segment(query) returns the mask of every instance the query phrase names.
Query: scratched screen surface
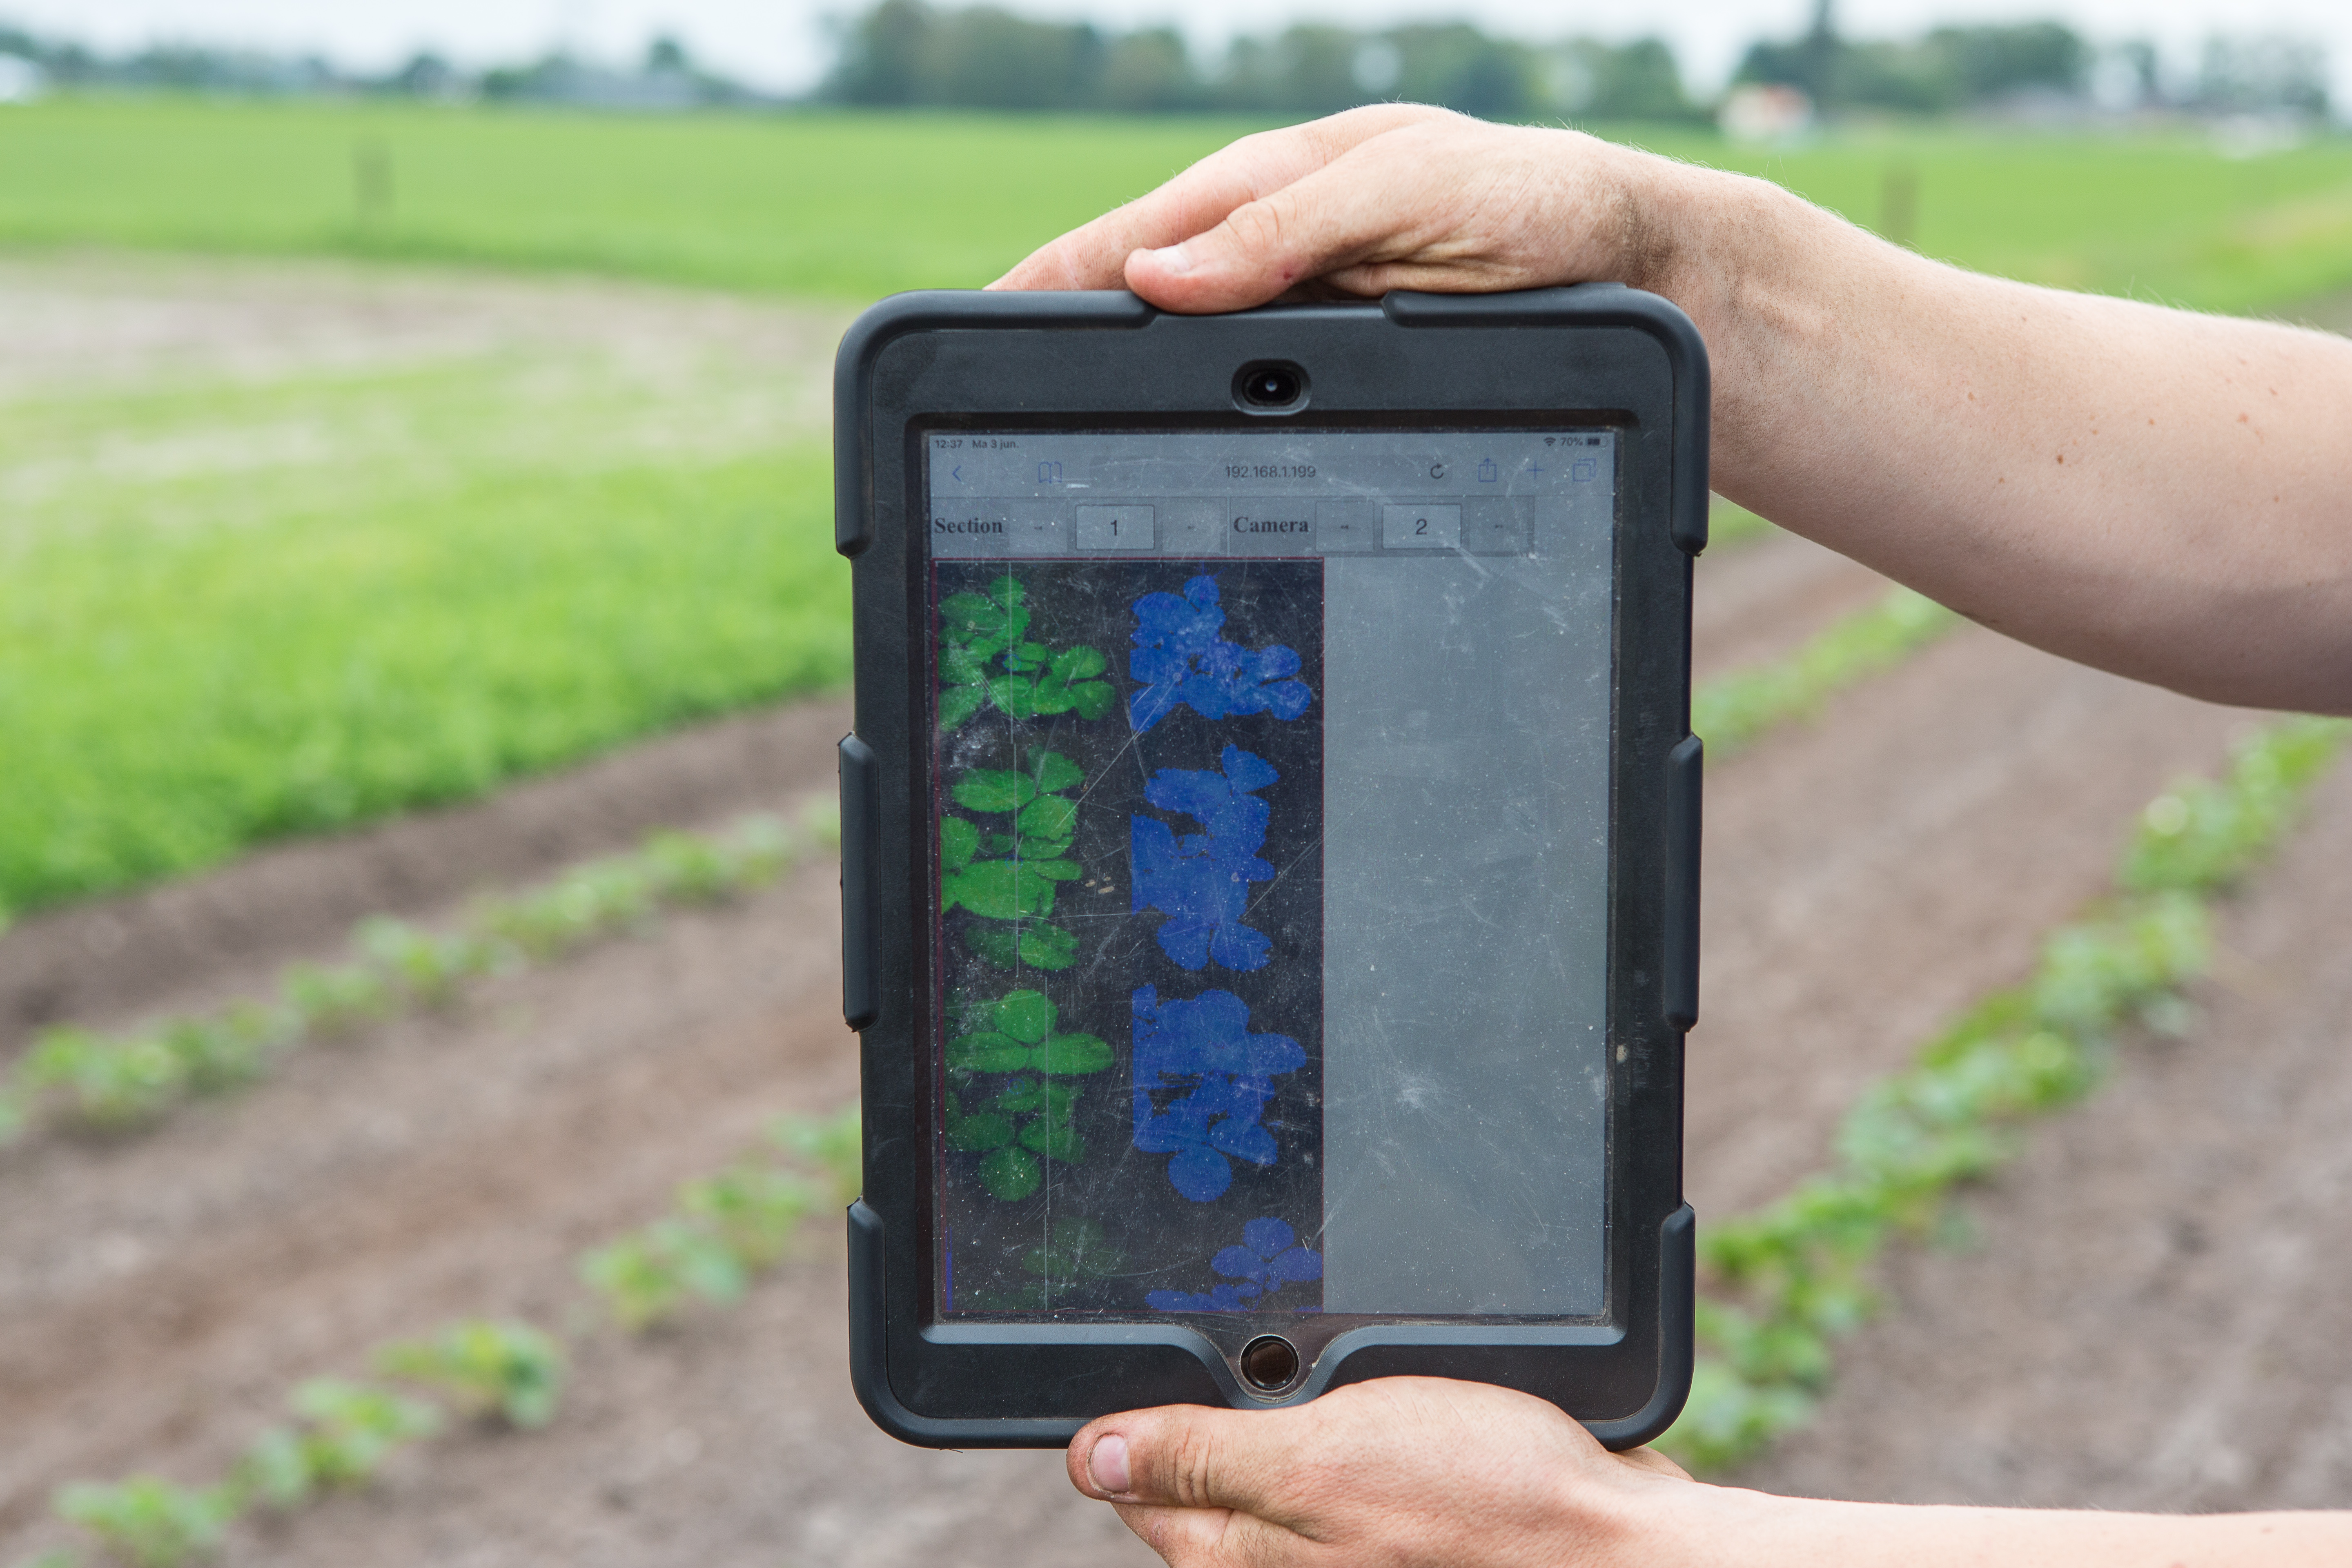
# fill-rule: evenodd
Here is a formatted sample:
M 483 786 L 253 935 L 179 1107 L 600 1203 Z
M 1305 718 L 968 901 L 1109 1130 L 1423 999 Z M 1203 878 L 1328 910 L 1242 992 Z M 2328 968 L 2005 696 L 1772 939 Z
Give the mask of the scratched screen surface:
M 937 876 L 940 1311 L 1130 1318 L 1209 1313 L 1592 1317 L 1604 1307 L 1606 875 L 1616 437 L 1606 429 L 1472 432 L 936 433 L 926 437 Z

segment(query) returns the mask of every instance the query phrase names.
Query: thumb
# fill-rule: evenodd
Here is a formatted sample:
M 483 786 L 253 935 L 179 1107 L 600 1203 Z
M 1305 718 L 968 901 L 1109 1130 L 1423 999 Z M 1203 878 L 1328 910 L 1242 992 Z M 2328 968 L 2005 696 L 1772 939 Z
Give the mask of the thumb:
M 1110 1502 L 1193 1509 L 1229 1509 L 1282 1525 L 1292 1516 L 1307 1410 L 1242 1411 L 1176 1405 L 1103 1418 L 1083 1429 L 1068 1448 L 1066 1462 L 1072 1483 L 1089 1497 Z

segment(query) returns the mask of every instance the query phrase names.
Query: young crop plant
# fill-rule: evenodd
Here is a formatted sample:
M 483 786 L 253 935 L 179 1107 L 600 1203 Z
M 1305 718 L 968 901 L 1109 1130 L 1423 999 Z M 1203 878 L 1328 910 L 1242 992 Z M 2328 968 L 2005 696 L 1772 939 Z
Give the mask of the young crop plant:
M 117 1131 L 153 1122 L 193 1096 L 230 1090 L 266 1075 L 277 1056 L 300 1044 L 341 1037 L 411 1006 L 448 1006 L 482 976 L 563 955 L 592 941 L 645 927 L 665 909 L 713 903 L 766 885 L 796 861 L 804 846 L 838 843 L 835 807 L 812 812 L 797 833 L 770 816 L 753 816 L 718 834 L 656 833 L 638 852 L 576 867 L 543 889 L 477 904 L 454 931 L 430 932 L 396 920 L 371 919 L 354 930 L 352 960 L 334 965 L 297 964 L 285 971 L 275 999 L 235 1003 L 212 1014 L 174 1018 L 127 1035 L 105 1036 L 70 1026 L 47 1030 L 0 1082 L 0 1145 L 47 1117 L 93 1129 Z
M 53 1501 L 57 1514 L 95 1534 L 109 1552 L 135 1568 L 175 1568 L 217 1553 L 230 1527 L 256 1508 L 291 1510 L 306 1503 L 325 1489 L 359 1484 L 373 1477 L 394 1450 L 437 1431 L 440 1416 L 433 1407 L 366 1384 L 323 1377 L 299 1385 L 289 1401 L 297 1423 L 269 1429 L 252 1444 L 224 1481 L 195 1488 L 145 1475 L 110 1483 L 79 1482 L 61 1489 Z
M 681 1185 L 671 1214 L 582 1255 L 577 1272 L 620 1327 L 634 1333 L 665 1322 L 695 1300 L 724 1307 L 740 1299 L 755 1276 L 786 1258 L 803 1221 L 831 1196 L 846 1203 L 859 1186 L 858 1110 L 855 1105 L 828 1119 L 785 1117 L 770 1128 L 771 1142 L 792 1158 L 783 1167 L 746 1158 L 715 1175 Z
M 446 1395 L 473 1416 L 493 1416 L 518 1429 L 538 1428 L 551 1420 L 560 1404 L 566 1366 L 562 1350 L 552 1338 L 530 1325 L 512 1321 L 476 1320 L 456 1323 L 428 1338 L 394 1343 L 381 1350 L 374 1358 L 377 1370 L 383 1375 L 415 1383 Z
M 1056 884 L 1079 879 L 1084 868 L 1070 854 L 1078 807 L 1063 794 L 1085 782 L 1080 768 L 1058 752 L 1040 751 L 1024 770 L 966 769 L 949 792 L 956 803 L 975 814 L 1010 817 L 1005 826 L 983 828 L 968 817 L 946 815 L 940 821 L 942 910 L 962 908 L 979 919 L 966 927 L 965 941 L 974 952 L 1002 968 L 1067 969 L 1076 958 L 1076 939 L 1071 932 L 1045 920 L 1053 913 Z
M 939 723 L 942 731 L 952 731 L 985 708 L 993 707 L 1014 719 L 1074 713 L 1087 721 L 1103 718 L 1115 701 L 1114 689 L 1103 677 L 1108 664 L 1101 650 L 1082 645 L 1058 652 L 1026 639 L 1031 617 L 1021 582 L 1008 574 L 991 582 L 983 593 L 961 592 L 948 595 L 939 606 L 942 623 Z
M 59 1516 L 89 1531 L 111 1554 L 137 1568 L 175 1568 L 216 1553 L 239 1510 L 239 1498 L 229 1487 L 190 1488 L 148 1474 L 112 1483 L 76 1483 L 61 1489 L 53 1503 Z
M 828 1182 L 834 1202 L 845 1205 L 859 1195 L 863 1186 L 861 1108 L 854 1103 L 830 1117 L 814 1119 L 802 1116 L 781 1117 L 770 1129 L 771 1140 L 782 1150 L 822 1172 Z
M 1707 745 L 1710 761 L 1720 763 L 1782 723 L 1811 716 L 1829 697 L 1891 667 L 1961 624 L 1958 615 L 1908 589 L 1897 587 L 1874 605 L 1846 616 L 1785 657 L 1722 675 L 1698 686 L 1692 694 L 1691 727 Z
M 992 1097 L 968 1110 L 953 1089 L 946 1101 L 948 1147 L 961 1152 L 979 1154 L 980 1183 L 991 1195 L 1008 1202 L 1026 1197 L 1042 1184 L 1045 1161 L 1077 1163 L 1086 1156 L 1086 1144 L 1073 1124 L 1079 1089 L 1053 1080 L 1100 1073 L 1113 1065 L 1108 1043 L 1092 1035 L 1056 1031 L 1057 1008 L 1043 993 L 1024 988 L 977 1008 L 974 1021 L 982 1026 L 949 1040 L 946 1067 L 969 1095 L 981 1077 L 993 1077 Z
M 1982 1000 L 1920 1050 L 1912 1066 L 1872 1086 L 1843 1121 L 1834 1141 L 1832 1167 L 1758 1214 L 1716 1222 L 1699 1242 L 1706 1289 L 1696 1305 L 1701 1356 L 1685 1411 L 1660 1445 L 1692 1467 L 1719 1468 L 1748 1458 L 1806 1419 L 1832 1371 L 1832 1344 L 1875 1310 L 1870 1268 L 1895 1236 L 1926 1231 L 1944 1216 L 1954 1187 L 1989 1173 L 2015 1154 L 2025 1122 L 2074 1102 L 2095 1087 L 2120 1032 L 2131 1026 L 2177 1032 L 2188 1017 L 2180 989 L 2205 968 L 2210 952 L 2209 900 L 2241 879 L 2290 829 L 2310 788 L 2352 740 L 2352 721 L 2293 718 L 2277 722 L 2239 749 L 2223 780 L 2178 783 L 2140 815 L 2107 902 L 2048 935 L 2032 977 Z

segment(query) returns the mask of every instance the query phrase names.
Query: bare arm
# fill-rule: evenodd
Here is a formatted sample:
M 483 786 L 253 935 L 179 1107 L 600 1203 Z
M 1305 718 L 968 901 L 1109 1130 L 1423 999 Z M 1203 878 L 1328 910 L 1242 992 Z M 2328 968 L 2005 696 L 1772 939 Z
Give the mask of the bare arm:
M 1404 1568 L 2007 1568 L 2063 1563 L 2071 1568 L 2310 1568 L 2352 1561 L 2352 1515 L 2311 1513 L 2191 1517 L 1855 1504 L 1787 1498 L 1696 1483 L 1654 1453 L 1609 1454 L 1557 1408 L 1527 1395 L 1479 1384 L 1402 1377 L 1350 1385 L 1296 1409 L 1253 1413 L 1177 1405 L 1101 1419 L 1082 1431 L 1068 1451 L 1069 1475 L 1081 1491 L 1116 1505 L 1130 1527 L 1174 1568 L 1346 1568 L 1372 1563 Z
M 1398 288 L 1471 292 L 1598 279 L 1626 282 L 1674 299 L 1706 338 L 1715 372 L 1713 484 L 1724 494 L 2012 636 L 2075 659 L 2217 700 L 2352 714 L 2352 343 L 2321 333 L 2032 287 L 1982 277 L 1916 257 L 1761 181 L 1695 168 L 1563 131 L 1498 127 L 1413 106 L 1382 106 L 1238 142 L 1149 195 L 1039 250 L 997 287 L 1129 288 L 1166 310 L 1206 312 L 1258 304 L 1304 288 L 1370 295 Z

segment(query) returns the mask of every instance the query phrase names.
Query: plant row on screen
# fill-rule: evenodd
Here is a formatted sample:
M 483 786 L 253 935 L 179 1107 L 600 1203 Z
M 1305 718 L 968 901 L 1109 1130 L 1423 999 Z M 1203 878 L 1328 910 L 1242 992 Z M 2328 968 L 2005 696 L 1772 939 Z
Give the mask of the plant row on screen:
M 480 1319 L 455 1322 L 430 1335 L 382 1346 L 371 1359 L 376 1381 L 318 1378 L 299 1384 L 287 1401 L 291 1422 L 265 1430 L 215 1483 L 191 1486 L 146 1473 L 112 1482 L 78 1482 L 59 1489 L 53 1501 L 57 1515 L 91 1533 L 108 1554 L 132 1568 L 175 1568 L 216 1553 L 237 1521 L 260 1513 L 288 1514 L 329 1493 L 366 1483 L 397 1452 L 447 1429 L 453 1418 L 504 1431 L 530 1431 L 548 1425 L 559 1409 L 570 1357 L 559 1338 L 521 1321 Z M 618 1328 L 633 1334 L 671 1319 L 693 1300 L 731 1306 L 756 1277 L 785 1258 L 804 1219 L 856 1195 L 861 1175 L 858 1110 L 854 1106 L 830 1118 L 781 1118 L 769 1131 L 775 1155 L 746 1157 L 712 1176 L 682 1184 L 670 1215 L 581 1255 L 577 1271 Z M 25 1568 L 75 1568 L 80 1559 L 62 1548 L 32 1560 Z
M 719 903 L 769 884 L 808 855 L 838 844 L 836 809 L 828 804 L 812 809 L 796 830 L 768 816 L 751 816 L 718 833 L 659 832 L 635 852 L 581 865 L 535 890 L 480 901 L 448 932 L 435 932 L 381 916 L 361 923 L 352 938 L 353 957 L 337 965 L 296 965 L 284 973 L 276 997 L 165 1020 L 127 1034 L 105 1035 L 72 1026 L 46 1030 L 0 1081 L 0 1144 L 47 1124 L 116 1131 L 152 1124 L 193 1098 L 233 1090 L 257 1080 L 296 1047 L 341 1037 L 414 1008 L 448 1005 L 467 987 L 488 977 L 566 955 L 589 943 L 646 927 L 665 910 Z
M 2352 721 L 2298 718 L 2275 722 L 2239 747 L 2224 778 L 2182 780 L 2148 805 L 2137 821 L 2110 898 L 2082 918 L 2050 933 L 2031 979 L 1985 998 L 1921 1049 L 1911 1066 L 1871 1087 L 1846 1116 L 1834 1140 L 1832 1168 L 1762 1211 L 1703 1229 L 1698 1330 L 1703 1347 L 1688 1405 L 1659 1446 L 1694 1468 L 1718 1469 L 1749 1458 L 1807 1419 L 1832 1373 L 1832 1343 L 1874 1310 L 1871 1267 L 1894 1238 L 1930 1229 L 1958 1184 L 1986 1175 L 2018 1152 L 2026 1122 L 2076 1101 L 2096 1084 L 2121 1032 L 2135 1026 L 2179 1034 L 2190 1021 L 2182 988 L 2203 970 L 2210 952 L 2211 904 L 2273 850 L 2295 822 L 2307 793 L 2352 739 Z

